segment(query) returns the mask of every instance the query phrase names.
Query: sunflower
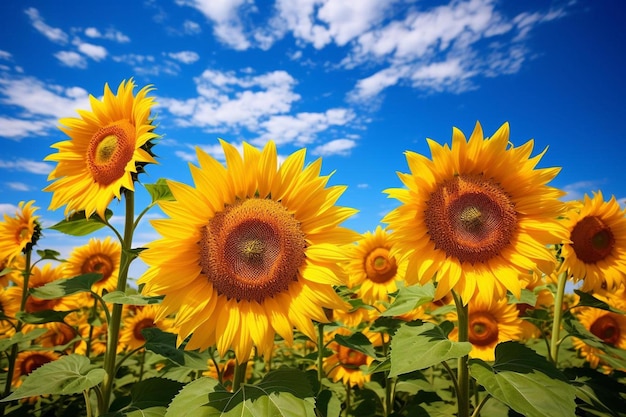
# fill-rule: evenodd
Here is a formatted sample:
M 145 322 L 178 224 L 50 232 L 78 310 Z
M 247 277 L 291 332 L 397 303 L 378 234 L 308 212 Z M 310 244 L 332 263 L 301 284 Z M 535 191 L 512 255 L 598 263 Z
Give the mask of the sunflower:
M 270 142 L 260 151 L 244 142 L 242 157 L 234 146 L 222 141 L 227 167 L 198 149 L 199 167 L 190 166 L 196 188 L 168 180 L 175 202 L 159 202 L 161 209 L 171 218 L 152 221 L 152 225 L 164 237 L 148 245 L 139 257 L 150 266 L 139 281 L 148 293 L 164 295 L 160 317 L 176 313 L 175 322 L 180 342 L 192 334 L 186 349 L 206 348 L 215 344 L 222 357 L 231 347 L 238 358 L 248 358 L 254 344 L 262 354 L 272 349 L 276 332 L 290 343 L 293 339 L 293 326 L 312 339 L 317 339 L 312 321 L 328 322 L 323 307 L 334 309 L 345 307 L 332 286 L 346 284 L 339 264 L 347 260 L 341 246 L 355 241 L 357 234 L 338 225 L 357 210 L 333 205 L 344 191 L 344 186 L 325 187 L 331 176 L 320 176 L 321 158 L 304 167 L 305 149 L 295 152 L 278 169 L 275 143 Z
M 20 202 L 14 217 L 4 213 L 4 221 L 0 222 L 0 257 L 5 267 L 23 252 L 31 250 L 41 236 L 41 226 L 39 222 L 39 216 L 35 216 L 34 213 L 39 207 L 33 207 L 34 201 Z
M 576 205 L 569 211 L 565 222 L 569 231 L 569 242 L 563 245 L 561 253 L 564 259 L 562 269 L 568 271 L 575 281 L 583 280 L 581 290 L 586 291 L 597 290 L 603 287 L 614 288 L 626 282 L 626 210 L 622 210 L 614 196 L 608 201 L 604 201 L 602 193 L 598 192 L 591 198 L 585 194 L 582 205 Z
M 345 385 L 362 388 L 364 384 L 371 379 L 371 375 L 365 373 L 361 370 L 361 366 L 368 366 L 373 362 L 374 358 L 354 349 L 341 345 L 333 341 L 328 344 L 328 348 L 334 353 L 323 359 L 323 368 L 329 379 L 335 382 L 341 382 Z M 335 332 L 332 333 L 328 336 L 331 341 L 335 333 L 345 335 L 350 334 L 350 331 L 344 328 L 340 328 Z
M 214 379 L 219 380 L 220 384 L 227 388 L 227 390 L 232 391 L 234 378 L 237 365 L 237 360 L 234 358 L 230 358 L 218 363 L 216 368 L 216 363 L 212 360 L 207 360 L 208 367 L 207 371 L 203 372 L 203 375 Z M 254 360 L 251 358 L 246 364 L 245 381 L 249 381 L 252 376 L 254 368 Z
M 405 152 L 411 174 L 400 173 L 399 177 L 407 188 L 385 190 L 388 195 L 399 200 L 402 204 L 387 214 L 383 220 L 393 232 L 396 250 L 408 257 L 406 282 L 427 282 L 434 278 L 438 284 L 435 299 L 441 298 L 452 289 L 460 294 L 465 304 L 474 297 L 489 299 L 503 297 L 508 289 L 519 299 L 521 292 L 520 274 L 537 269 L 549 273 L 555 268 L 555 259 L 547 245 L 559 243 L 567 239 L 567 231 L 557 219 L 564 205 L 558 199 L 564 193 L 546 184 L 559 173 L 559 168 L 534 169 L 544 152 L 530 159 L 533 146 L 532 140 L 517 148 L 509 146 L 509 126 L 505 123 L 490 138 L 484 138 L 481 126 L 478 122 L 468 141 L 459 129 L 453 129 L 452 146 L 444 145 L 428 140 L 433 160 L 413 152 Z
M 0 273 L 3 273 L 0 276 L 0 287 L 7 287 L 12 285 L 23 286 L 23 272 L 25 268 L 25 255 L 20 255 L 15 257 L 10 261 L 6 258 L 2 261 L 0 261 Z
M 6 338 L 11 336 L 14 334 L 17 323 L 15 316 L 19 309 L 21 301 L 11 296 L 11 292 L 3 287 L 0 287 L 0 339 Z
M 44 160 L 57 161 L 57 165 L 49 175 L 48 180 L 57 180 L 43 190 L 53 192 L 50 208 L 54 210 L 66 204 L 65 215 L 84 210 L 87 217 L 95 212 L 104 219 L 106 209 L 113 198 L 121 199 L 122 189 L 134 190 L 133 182 L 147 163 L 156 163 L 151 152 L 152 140 L 158 137 L 153 131 L 154 127 L 150 118 L 151 108 L 154 104 L 154 98 L 146 96 L 152 89 L 149 85 L 141 89 L 136 96 L 133 96 L 134 80 L 120 83 L 116 96 L 106 83 L 102 102 L 90 95 L 92 111 L 78 110 L 80 118 L 65 118 L 60 120 L 60 129 L 71 138 L 51 146 L 59 151 L 48 156 Z
M 469 323 L 469 341 L 472 345 L 472 349 L 469 354 L 470 357 L 490 361 L 495 361 L 495 348 L 498 343 L 506 341 L 519 340 L 522 334 L 522 321 L 518 316 L 518 311 L 515 305 L 509 304 L 506 298 L 490 301 L 486 301 L 482 298 L 477 297 L 471 300 L 468 305 L 469 313 L 468 319 Z M 455 328 L 449 335 L 450 339 L 456 340 L 458 336 L 458 328 Z M 451 313 L 449 317 L 455 316 L 455 313 Z
M 91 238 L 87 244 L 83 246 L 75 248 L 71 253 L 68 261 L 64 263 L 65 273 L 67 277 L 72 277 L 88 273 L 101 273 L 103 277 L 92 286 L 92 290 L 98 294 L 102 294 L 104 290 L 109 293 L 116 288 L 119 269 L 121 250 L 120 244 L 107 236 L 104 240 L 95 238 Z
M 171 319 L 164 318 L 157 320 L 158 309 L 158 305 L 146 305 L 137 309 L 134 314 L 126 316 L 123 322 L 119 340 L 120 344 L 124 346 L 126 350 L 134 350 L 144 345 L 146 341 L 142 333 L 143 328 L 157 327 L 164 331 L 168 331 L 171 326 Z
M 18 354 L 16 359 L 14 372 L 12 378 L 13 387 L 17 388 L 21 385 L 23 380 L 22 377 L 28 375 L 41 366 L 47 363 L 51 362 L 60 358 L 58 353 L 51 351 L 38 350 L 36 351 L 23 351 Z
M 346 271 L 348 275 L 348 286 L 357 288 L 356 293 L 366 304 L 373 304 L 380 301 L 389 302 L 389 294 L 397 291 L 396 281 L 404 279 L 404 264 L 391 254 L 392 245 L 387 232 L 378 226 L 374 232 L 365 232 L 357 243 L 348 247 L 350 259 L 346 266 Z
M 575 315 L 583 326 L 603 342 L 611 346 L 624 350 L 626 349 L 626 317 L 625 315 L 590 307 L 582 307 L 574 310 Z M 611 367 L 604 363 L 601 357 L 605 352 L 598 348 L 589 345 L 582 339 L 572 337 L 572 345 L 589 364 L 594 369 L 601 365 L 606 371 L 610 371 Z M 623 301 L 614 302 L 616 298 L 607 299 L 596 294 L 595 296 L 608 303 L 622 309 L 626 308 L 626 303 Z

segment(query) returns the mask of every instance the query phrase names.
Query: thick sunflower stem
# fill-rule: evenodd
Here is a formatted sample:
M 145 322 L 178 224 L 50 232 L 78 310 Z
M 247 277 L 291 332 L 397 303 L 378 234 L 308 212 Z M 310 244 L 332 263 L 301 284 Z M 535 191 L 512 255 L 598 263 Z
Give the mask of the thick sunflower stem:
M 32 249 L 25 251 L 25 264 L 23 272 L 23 282 L 22 295 L 20 305 L 20 312 L 24 312 L 28 295 L 28 288 L 31 271 Z M 9 355 L 9 360 L 7 373 L 4 391 L 2 397 L 3 398 L 7 396 L 11 393 L 11 387 L 14 370 L 19 348 L 18 344 L 14 344 Z M 6 403 L 0 403 L 0 415 L 4 415 Z M 16 333 L 20 332 L 22 327 L 22 322 L 18 321 L 16 328 Z
M 233 380 L 233 393 L 237 392 L 240 388 L 242 383 L 245 382 L 246 377 L 247 365 L 248 360 L 240 363 L 237 359 Z
M 457 399 L 458 417 L 470 417 L 469 373 L 468 354 L 458 359 L 457 376 Z M 468 305 L 464 304 L 460 296 L 452 291 L 456 306 L 458 321 L 458 342 L 469 342 L 469 312 Z
M 319 386 L 320 393 L 322 389 L 322 380 L 324 377 L 323 362 L 324 340 L 324 323 L 318 323 L 318 339 L 317 341 L 318 345 L 317 350 L 318 350 L 317 355 L 317 371 Z
M 556 365 L 558 362 L 558 354 L 560 334 L 561 321 L 563 313 L 563 303 L 565 288 L 567 280 L 567 271 L 563 271 L 558 275 L 557 288 L 554 306 L 554 314 L 550 347 L 550 360 Z
M 115 381 L 117 348 L 123 308 L 123 304 L 114 304 L 108 324 L 107 342 L 104 360 L 104 365 L 105 375 L 102 384 L 102 398 L 98 405 L 99 415 L 106 413 L 110 403 L 114 380 Z M 128 271 L 133 257 L 131 253 L 132 243 L 132 239 L 134 228 L 134 192 L 127 190 L 124 192 L 126 205 L 125 210 L 125 224 L 120 263 L 120 268 L 116 290 L 125 292 L 128 276 Z

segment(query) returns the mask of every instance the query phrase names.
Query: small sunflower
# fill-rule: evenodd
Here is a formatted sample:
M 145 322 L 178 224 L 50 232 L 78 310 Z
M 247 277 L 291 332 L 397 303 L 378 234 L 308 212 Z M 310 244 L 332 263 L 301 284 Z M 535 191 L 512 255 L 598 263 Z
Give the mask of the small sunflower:
M 583 326 L 593 334 L 607 344 L 626 351 L 626 316 L 616 313 L 600 309 L 589 307 L 575 309 L 575 315 Z M 574 337 L 572 342 L 574 347 L 579 353 L 589 364 L 594 369 L 601 365 L 606 370 L 611 371 L 610 367 L 604 363 L 600 355 L 605 353 L 602 350 L 588 345 L 584 340 Z M 626 307 L 626 303 L 621 302 L 621 308 Z
M 20 305 L 20 301 L 14 297 L 11 296 L 11 291 L 7 290 L 3 287 L 0 287 L 0 339 L 12 336 L 14 334 L 17 323 L 15 316 L 19 309 Z
M 34 201 L 20 202 L 16 211 L 15 216 L 4 215 L 4 221 L 0 221 L 0 258 L 4 264 L 9 264 L 24 251 L 31 250 L 41 236 L 41 226 L 39 222 L 39 217 L 33 214 L 39 208 L 33 207 Z
M 164 331 L 168 331 L 171 326 L 171 319 L 164 318 L 157 320 L 158 310 L 158 306 L 154 305 L 147 305 L 137 309 L 133 315 L 127 315 L 122 324 L 122 328 L 120 335 L 119 343 L 124 346 L 126 350 L 134 350 L 144 345 L 146 341 L 142 333 L 143 328 L 157 327 Z
M 151 108 L 154 104 L 154 99 L 146 95 L 153 89 L 149 86 L 145 86 L 133 97 L 134 80 L 120 83 L 116 96 L 106 83 L 102 102 L 90 95 L 91 111 L 79 110 L 80 118 L 65 118 L 60 120 L 60 129 L 71 138 L 51 146 L 59 151 L 44 158 L 58 163 L 48 177 L 48 181 L 57 180 L 43 190 L 53 192 L 50 207 L 53 210 L 65 205 L 65 215 L 84 210 L 87 217 L 95 212 L 104 219 L 106 209 L 113 198 L 121 199 L 121 190 L 134 190 L 133 183 L 146 164 L 155 163 L 151 149 L 153 145 L 152 140 L 158 137 L 153 131 L 154 127 L 150 118 Z
M 98 294 L 102 294 L 104 290 L 111 292 L 116 288 L 119 269 L 121 250 L 120 244 L 107 236 L 104 240 L 96 238 L 91 238 L 87 244 L 83 246 L 75 248 L 71 253 L 68 261 L 64 263 L 65 273 L 67 277 L 72 277 L 88 273 L 101 273 L 103 277 L 92 286 L 92 290 Z
M 328 344 L 328 348 L 333 351 L 333 354 L 323 359 L 323 367 L 329 379 L 335 382 L 341 381 L 345 385 L 362 388 L 364 384 L 371 379 L 371 375 L 363 372 L 360 366 L 368 366 L 373 362 L 374 358 L 354 349 L 341 345 L 333 341 Z M 343 328 L 339 328 L 336 333 L 344 335 L 351 334 L 348 330 Z M 329 335 L 329 338 L 334 337 L 334 333 Z
M 521 291 L 519 275 L 538 268 L 548 274 L 555 268 L 555 259 L 547 245 L 560 243 L 568 238 L 564 227 L 557 219 L 564 205 L 558 200 L 564 193 L 546 184 L 559 173 L 559 168 L 534 169 L 544 153 L 530 158 L 533 146 L 532 140 L 517 148 L 509 145 L 509 127 L 506 123 L 497 130 L 491 138 L 483 138 L 482 127 L 478 123 L 468 141 L 459 129 L 453 129 L 452 146 L 444 145 L 428 140 L 433 160 L 413 152 L 405 152 L 411 174 L 400 173 L 399 177 L 407 188 L 386 190 L 389 195 L 403 203 L 383 218 L 393 232 L 395 249 L 408 257 L 406 281 L 410 284 L 417 282 L 425 283 L 434 278 L 438 284 L 435 299 L 441 298 L 453 289 L 462 296 L 464 304 L 474 297 L 488 299 L 504 297 L 508 289 L 519 299 Z
M 380 301 L 389 302 L 389 294 L 397 291 L 396 281 L 404 279 L 404 265 L 396 257 L 391 255 L 392 245 L 387 232 L 378 226 L 374 232 L 365 232 L 357 243 L 348 247 L 350 260 L 346 266 L 346 271 L 349 277 L 348 286 L 357 288 L 356 293 L 366 304 L 373 304 Z
M 237 360 L 234 358 L 230 358 L 217 363 L 217 368 L 213 360 L 207 360 L 208 367 L 207 371 L 203 372 L 203 375 L 214 379 L 219 380 L 220 384 L 227 388 L 231 392 L 237 365 Z M 246 366 L 245 381 L 248 381 L 252 377 L 254 366 L 254 361 L 252 358 L 246 362 Z
M 47 363 L 51 362 L 60 358 L 58 353 L 51 351 L 38 350 L 36 351 L 23 351 L 18 354 L 16 359 L 14 372 L 12 378 L 13 387 L 17 388 L 23 383 L 23 377 L 28 375 L 41 366 Z
M 276 332 L 290 343 L 293 339 L 293 326 L 315 341 L 316 335 L 312 321 L 328 322 L 323 307 L 335 309 L 344 307 L 344 303 L 335 292 L 333 286 L 346 284 L 339 264 L 346 261 L 342 246 L 354 241 L 357 234 L 338 225 L 353 214 L 356 210 L 333 205 L 346 188 L 342 186 L 325 187 L 330 176 L 320 176 L 321 158 L 304 167 L 305 149 L 301 150 L 287 157 L 278 169 L 275 143 L 270 142 L 260 151 L 244 142 L 242 157 L 234 146 L 222 141 L 227 167 L 198 149 L 199 167 L 190 166 L 196 188 L 171 181 L 167 181 L 176 201 L 160 203 L 160 207 L 170 218 L 151 222 L 163 238 L 152 243 L 139 256 L 150 266 L 139 281 L 148 293 L 164 295 L 160 317 L 176 313 L 175 322 L 180 341 L 192 335 L 185 348 L 190 349 L 206 348 L 215 344 L 222 357 L 232 347 L 237 358 L 248 358 L 254 344 L 262 354 L 271 350 Z
M 472 349 L 469 354 L 470 357 L 490 361 L 495 361 L 495 348 L 498 343 L 506 341 L 519 340 L 522 333 L 522 321 L 518 316 L 518 311 L 515 305 L 509 304 L 506 298 L 486 302 L 481 298 L 473 298 L 468 305 L 469 313 L 468 317 L 469 325 L 469 341 L 472 345 Z M 458 328 L 455 328 L 450 334 L 450 339 L 456 339 L 458 336 Z M 452 312 L 451 317 L 456 316 Z
M 622 283 L 626 283 L 626 210 L 622 210 L 614 196 L 608 201 L 604 201 L 602 193 L 598 192 L 591 198 L 585 194 L 582 205 L 578 205 L 569 211 L 565 222 L 569 231 L 569 242 L 563 245 L 561 254 L 564 259 L 562 268 L 568 271 L 575 281 L 584 280 L 581 289 L 585 291 L 598 290 L 604 286 L 610 289 L 617 287 Z

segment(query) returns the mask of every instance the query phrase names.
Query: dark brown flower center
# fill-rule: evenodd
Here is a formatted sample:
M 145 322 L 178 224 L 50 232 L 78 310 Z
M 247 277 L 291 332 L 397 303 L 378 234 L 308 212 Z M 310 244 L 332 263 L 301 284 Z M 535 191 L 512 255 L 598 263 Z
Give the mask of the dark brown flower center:
M 109 278 L 112 274 L 114 270 L 114 263 L 112 259 L 108 256 L 103 254 L 96 254 L 89 257 L 85 260 L 81 266 L 81 271 L 83 274 L 92 273 L 98 273 L 102 274 L 102 279 L 98 281 L 104 281 Z
M 365 365 L 367 362 L 367 356 L 364 354 L 358 351 L 342 345 L 339 345 L 337 351 L 338 359 L 341 364 L 344 368 L 353 369 L 358 369 L 361 365 Z
M 389 250 L 385 248 L 376 248 L 367 255 L 365 262 L 365 269 L 367 277 L 370 280 L 377 283 L 383 283 L 388 281 L 395 277 L 397 270 L 397 266 L 395 258 L 389 256 Z
M 490 314 L 486 312 L 478 312 L 476 313 L 470 313 L 469 318 L 469 340 L 473 345 L 480 346 L 488 346 L 498 342 L 498 324 L 495 318 Z
M 591 326 L 590 331 L 596 336 L 605 342 L 609 344 L 614 345 L 620 340 L 621 333 L 619 324 L 615 318 L 611 314 L 607 314 L 602 316 L 595 320 Z
M 21 363 L 20 372 L 21 375 L 27 375 L 29 374 L 41 366 L 47 363 L 52 361 L 52 359 L 46 355 L 34 353 L 25 358 Z
M 516 229 L 517 215 L 514 204 L 504 190 L 496 183 L 479 175 L 470 176 L 460 175 L 438 184 L 437 189 L 430 195 L 425 212 L 425 221 L 431 240 L 435 243 L 435 247 L 461 262 L 468 262 L 472 264 L 479 262 L 485 262 L 498 255 L 509 244 Z
M 102 128 L 95 133 L 90 141 L 87 156 L 87 164 L 94 181 L 102 185 L 108 185 L 119 179 L 124 175 L 126 166 L 133 157 L 136 139 L 134 126 L 126 120 L 121 120 L 109 126 Z
M 588 216 L 577 222 L 571 233 L 572 246 L 578 259 L 585 263 L 591 264 L 602 260 L 611 254 L 615 244 L 615 238 L 610 228 L 604 223 L 602 219 L 596 216 Z
M 141 331 L 146 328 L 156 327 L 156 325 L 153 320 L 153 318 L 145 318 L 140 320 L 136 323 L 135 324 L 133 328 L 133 336 L 134 336 L 136 340 L 144 341 L 145 339 Z
M 261 302 L 265 299 L 287 290 L 290 283 L 297 280 L 298 268 L 304 264 L 306 243 L 305 237 L 297 220 L 278 202 L 268 199 L 251 198 L 239 201 L 217 213 L 201 231 L 200 250 L 200 264 L 203 272 L 219 293 L 229 298 Z

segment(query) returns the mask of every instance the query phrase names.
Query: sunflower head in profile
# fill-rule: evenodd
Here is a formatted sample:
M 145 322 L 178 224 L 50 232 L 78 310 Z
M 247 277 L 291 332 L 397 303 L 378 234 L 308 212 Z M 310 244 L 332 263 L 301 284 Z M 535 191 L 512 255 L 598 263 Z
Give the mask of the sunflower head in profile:
M 400 262 L 399 257 L 392 254 L 392 245 L 388 233 L 379 225 L 374 232 L 365 232 L 355 245 L 348 246 L 350 259 L 346 266 L 346 271 L 348 275 L 348 285 L 356 288 L 356 293 L 366 304 L 373 304 L 380 301 L 388 302 L 390 298 L 388 294 L 397 291 L 396 281 L 404 279 L 404 263 Z
M 145 344 L 146 340 L 142 332 L 143 329 L 157 327 L 164 331 L 169 331 L 172 320 L 168 318 L 157 319 L 158 311 L 158 306 L 154 305 L 141 306 L 124 318 L 122 325 L 119 342 L 128 351 L 133 350 L 138 348 Z
M 454 128 L 451 147 L 428 140 L 433 160 L 413 152 L 405 152 L 411 173 L 398 175 L 406 187 L 386 190 L 389 196 L 399 200 L 401 205 L 387 214 L 383 220 L 393 232 L 394 243 L 399 251 L 408 257 L 406 280 L 410 284 L 417 282 L 425 283 L 434 278 L 437 283 L 435 299 L 441 298 L 451 290 L 455 290 L 462 298 L 465 304 L 474 297 L 489 299 L 503 297 L 508 289 L 519 298 L 522 286 L 519 275 L 537 269 L 549 274 L 554 269 L 556 261 L 547 245 L 560 243 L 567 238 L 566 229 L 557 219 L 564 207 L 559 199 L 563 192 L 547 185 L 559 172 L 558 168 L 535 169 L 543 153 L 530 158 L 533 147 L 532 140 L 517 148 L 509 144 L 509 124 L 502 125 L 491 138 L 484 138 L 481 126 L 478 122 L 468 141 L 460 130 Z
M 345 278 L 339 265 L 347 260 L 342 246 L 354 241 L 358 235 L 339 224 L 354 214 L 355 210 L 334 205 L 346 187 L 340 186 L 326 186 L 330 176 L 320 176 L 321 159 L 305 166 L 305 149 L 289 155 L 278 169 L 275 143 L 269 142 L 261 151 L 247 144 L 243 143 L 243 157 L 233 145 L 221 141 L 226 161 L 226 167 L 201 150 L 197 151 L 199 166 L 190 166 L 196 188 L 168 180 L 175 201 L 159 203 L 161 208 L 170 218 L 151 222 L 162 238 L 149 244 L 139 257 L 150 266 L 138 282 L 145 285 L 144 292 L 164 295 L 160 317 L 176 314 L 174 325 L 181 341 L 190 336 L 186 349 L 200 349 L 215 345 L 221 357 L 232 348 L 237 358 L 248 358 L 253 345 L 262 353 L 271 351 L 276 333 L 291 343 L 294 326 L 313 340 L 317 338 L 312 321 L 328 322 L 323 307 L 334 309 L 344 308 L 345 304 L 335 292 L 333 285 L 345 285 Z
M 518 311 L 515 305 L 509 304 L 507 298 L 497 300 L 485 301 L 481 298 L 474 298 L 468 304 L 469 314 L 468 318 L 469 324 L 469 341 L 472 345 L 472 349 L 469 353 L 470 357 L 490 361 L 495 361 L 495 348 L 498 343 L 506 341 L 519 340 L 522 334 L 522 321 L 518 316 Z M 450 334 L 450 339 L 456 339 L 458 336 L 458 326 Z M 455 313 L 450 313 L 450 319 L 454 319 Z
M 333 353 L 329 356 L 324 358 L 323 363 L 324 371 L 333 382 L 341 382 L 345 385 L 362 388 L 365 383 L 371 380 L 371 375 L 364 372 L 360 367 L 367 367 L 373 362 L 373 358 L 359 351 L 340 344 L 334 341 L 330 341 L 327 346 Z M 350 335 L 351 331 L 345 328 L 338 328 L 336 331 L 331 333 L 327 336 L 329 340 L 333 339 L 335 334 Z M 372 332 L 368 334 L 364 333 L 370 340 L 376 346 L 376 341 L 369 336 L 377 334 Z
M 27 251 L 32 250 L 41 236 L 42 229 L 39 220 L 39 216 L 34 214 L 38 207 L 33 207 L 34 201 L 25 202 L 20 202 L 14 216 L 4 215 L 4 221 L 0 221 L 0 259 L 5 267 L 10 265 L 14 259 Z
M 80 118 L 65 118 L 60 120 L 60 129 L 71 138 L 51 146 L 59 151 L 44 158 L 58 163 L 49 175 L 48 180 L 55 181 L 43 190 L 53 192 L 50 209 L 54 210 L 64 205 L 66 215 L 74 212 L 85 211 L 87 218 L 95 212 L 103 219 L 107 207 L 114 197 L 120 199 L 122 190 L 134 190 L 134 182 L 147 164 L 156 163 L 151 149 L 155 143 L 151 141 L 158 137 L 155 133 L 150 114 L 155 99 L 146 95 L 153 89 L 149 86 L 144 87 L 134 97 L 133 92 L 136 83 L 131 79 L 120 84 L 115 95 L 106 84 L 102 101 L 90 95 L 91 111 L 79 110 Z
M 601 192 L 597 192 L 592 198 L 585 195 L 582 204 L 573 206 L 568 212 L 564 221 L 569 231 L 569 243 L 564 244 L 561 251 L 561 255 L 564 259 L 562 268 L 567 270 L 575 281 L 583 280 L 581 291 L 597 291 L 605 288 L 610 290 L 626 282 L 626 210 L 622 210 L 615 197 L 605 202 Z
M 92 290 L 98 294 L 102 294 L 103 291 L 110 292 L 116 288 L 119 269 L 121 250 L 121 245 L 107 236 L 104 240 L 96 238 L 91 238 L 87 244 L 73 249 L 68 259 L 64 264 L 64 272 L 67 277 L 72 277 L 89 273 L 98 273 L 102 275 L 101 279 L 92 285 Z

